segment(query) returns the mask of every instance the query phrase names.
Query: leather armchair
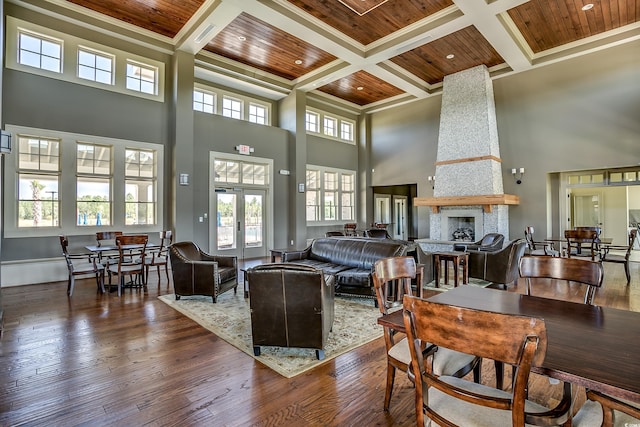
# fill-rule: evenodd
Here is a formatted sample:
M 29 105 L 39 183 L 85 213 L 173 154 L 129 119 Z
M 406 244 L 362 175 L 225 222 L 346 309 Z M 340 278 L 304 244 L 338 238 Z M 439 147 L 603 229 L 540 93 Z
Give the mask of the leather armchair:
M 381 239 L 391 239 L 391 237 L 388 233 L 386 229 L 374 228 L 376 229 L 369 229 L 364 231 L 364 237 L 370 238 Z
M 312 348 L 316 350 L 316 357 L 321 361 L 324 357 L 324 348 L 334 320 L 334 289 L 333 276 L 325 276 L 322 270 L 309 266 L 287 263 L 285 264 L 262 264 L 247 270 L 250 293 L 250 304 L 252 335 L 254 354 L 259 357 L 261 346 Z
M 424 252 L 420 246 L 416 244 L 415 258 L 417 263 L 423 265 L 422 286 L 425 287 L 429 283 L 433 281 L 435 277 L 435 267 L 433 259 L 433 254 L 431 253 Z
M 181 296 L 200 295 L 211 295 L 215 304 L 219 295 L 231 289 L 237 292 L 237 256 L 216 256 L 205 253 L 194 242 L 177 242 L 170 246 L 170 256 L 176 300 L 179 300 Z
M 516 281 L 519 276 L 518 266 L 520 258 L 523 256 L 526 248 L 526 241 L 523 239 L 518 239 L 511 242 L 506 246 L 500 250 L 492 252 L 484 251 L 469 251 L 469 277 L 477 278 L 506 286 Z
M 479 241 L 472 243 L 465 243 L 461 242 L 453 244 L 453 251 L 471 251 L 475 250 L 486 251 L 495 251 L 501 249 L 503 245 L 504 241 L 504 236 L 499 233 L 488 233 Z

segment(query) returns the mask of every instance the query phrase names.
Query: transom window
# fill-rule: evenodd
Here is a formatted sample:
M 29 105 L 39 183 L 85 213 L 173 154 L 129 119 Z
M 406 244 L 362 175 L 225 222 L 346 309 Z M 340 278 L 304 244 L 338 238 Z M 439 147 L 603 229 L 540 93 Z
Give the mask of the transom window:
M 164 63 L 74 36 L 10 16 L 6 16 L 5 66 L 11 69 L 111 91 L 161 102 L 164 101 Z
M 355 171 L 350 171 L 314 166 L 308 166 L 306 173 L 306 218 L 307 222 L 318 222 L 351 221 L 355 219 Z
M 62 41 L 50 39 L 44 36 L 23 32 L 19 32 L 19 56 L 18 61 L 20 64 L 58 73 L 62 71 L 61 66 L 62 62 Z
M 194 111 L 198 111 L 210 114 L 219 114 L 225 117 L 248 121 L 252 123 L 263 125 L 271 125 L 270 118 L 270 103 L 236 93 L 232 93 L 198 83 L 195 84 L 194 91 L 194 100 L 193 107 Z
M 324 119 L 324 134 L 328 136 L 335 137 L 337 137 L 337 119 L 331 117 L 325 116 Z
M 319 131 L 319 115 L 316 113 L 309 111 L 307 111 L 305 116 L 306 128 L 307 132 L 318 133 Z
M 267 164 L 241 161 L 216 159 L 214 162 L 214 180 L 216 183 L 243 184 L 250 184 L 263 186 L 269 184 L 269 168 Z
M 267 124 L 267 110 L 264 106 L 253 103 L 249 103 L 249 121 L 253 123 L 262 124 L 262 125 Z
M 355 121 L 350 119 L 329 115 L 321 111 L 313 109 L 307 109 L 305 115 L 305 124 L 307 133 L 321 134 L 325 137 L 342 142 L 355 143 L 354 129 L 355 127 Z
M 223 106 L 222 115 L 226 117 L 237 119 L 242 119 L 242 103 L 240 100 L 226 96 L 223 99 Z
M 78 77 L 88 80 L 110 85 L 113 84 L 113 65 L 114 61 L 112 56 L 86 49 L 80 48 L 78 51 Z
M 204 91 L 198 90 L 194 90 L 193 110 L 210 114 L 214 114 L 215 110 L 215 95 Z
M 156 75 L 157 73 L 155 68 L 151 66 L 139 63 L 128 61 L 126 69 L 126 88 L 130 90 L 151 94 L 156 94 Z
M 342 121 L 340 124 L 341 134 L 341 139 L 348 141 L 353 141 L 353 124 L 346 122 Z

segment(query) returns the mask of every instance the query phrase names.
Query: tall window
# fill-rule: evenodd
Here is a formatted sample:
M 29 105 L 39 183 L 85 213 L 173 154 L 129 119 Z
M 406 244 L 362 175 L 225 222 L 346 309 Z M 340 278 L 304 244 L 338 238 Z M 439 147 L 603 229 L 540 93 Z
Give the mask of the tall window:
M 307 169 L 306 174 L 306 220 L 310 222 L 319 221 L 321 220 L 320 211 L 320 196 L 321 188 L 320 171 Z
M 126 88 L 130 90 L 136 91 L 149 94 L 156 94 L 157 83 L 156 85 L 157 77 L 157 72 L 155 67 L 131 61 L 127 61 L 126 72 Z
M 60 195 L 59 191 L 60 165 L 60 144 L 58 140 L 24 136 L 19 138 L 18 149 L 18 199 L 17 228 L 25 228 L 58 227 L 60 218 L 59 205 Z
M 223 99 L 223 116 L 238 119 L 242 119 L 242 102 L 239 100 L 225 96 Z
M 355 174 L 347 173 L 341 173 L 341 220 L 355 220 Z
M 154 151 L 148 150 L 132 149 L 128 148 L 125 153 L 125 224 L 156 224 L 156 163 Z
M 76 150 L 77 175 L 76 182 L 76 200 L 77 226 L 91 226 L 112 225 L 111 187 L 112 177 L 112 147 L 108 146 L 86 143 L 77 143 Z
M 353 221 L 355 218 L 355 172 L 330 168 L 326 168 L 317 166 L 308 166 L 306 173 L 306 218 L 307 222 Z
M 338 173 L 334 172 L 324 172 L 324 201 L 323 205 L 324 209 L 324 220 L 328 221 L 337 219 L 338 197 Z
M 215 113 L 215 95 L 210 93 L 198 90 L 194 90 L 193 110 L 211 114 Z
M 58 73 L 62 72 L 62 42 L 34 34 L 19 32 L 19 56 L 18 63 L 29 66 Z
M 163 213 L 156 208 L 163 204 L 163 146 L 159 144 L 131 141 L 50 130 L 6 125 L 6 130 L 12 134 L 16 149 L 5 155 L 4 165 L 5 169 L 4 182 L 6 208 L 4 212 L 4 235 L 12 238 L 54 236 L 61 234 L 90 234 L 100 227 L 108 227 L 130 233 L 156 231 L 163 222 Z
M 78 53 L 78 77 L 84 79 L 106 84 L 113 84 L 113 65 L 114 61 L 112 56 L 86 49 L 79 48 Z
M 306 111 L 305 119 L 306 125 L 306 130 L 309 132 L 318 133 L 319 131 L 319 115 L 316 113 L 310 111 Z
M 249 103 L 249 121 L 253 123 L 262 124 L 267 124 L 267 110 L 264 106 L 253 103 Z

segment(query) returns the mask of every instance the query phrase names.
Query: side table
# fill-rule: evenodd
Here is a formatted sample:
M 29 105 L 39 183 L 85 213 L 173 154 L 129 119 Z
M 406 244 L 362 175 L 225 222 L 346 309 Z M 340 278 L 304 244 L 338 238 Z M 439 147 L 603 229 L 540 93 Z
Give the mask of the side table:
M 454 275 L 454 287 L 457 287 L 459 283 L 460 267 L 462 267 L 463 283 L 468 284 L 468 264 L 469 254 L 466 252 L 436 252 L 432 255 L 434 256 L 435 270 L 435 286 L 439 287 L 441 264 L 444 260 L 445 265 L 444 274 L 444 285 L 448 284 L 449 276 L 449 262 L 452 263 Z

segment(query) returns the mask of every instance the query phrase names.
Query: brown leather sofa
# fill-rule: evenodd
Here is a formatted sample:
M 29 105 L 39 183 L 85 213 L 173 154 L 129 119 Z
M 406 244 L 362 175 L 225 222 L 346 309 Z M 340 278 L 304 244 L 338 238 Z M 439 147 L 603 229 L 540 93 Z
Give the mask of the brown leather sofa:
M 375 294 L 372 279 L 373 265 L 378 259 L 396 256 L 405 256 L 407 252 L 407 245 L 399 241 L 387 239 L 374 239 L 342 237 L 317 238 L 309 247 L 301 251 L 283 252 L 282 257 L 282 262 L 288 262 L 315 267 L 321 269 L 327 275 L 335 276 L 336 293 L 353 294 L 375 298 Z
M 526 247 L 526 241 L 523 239 L 519 239 L 509 242 L 504 248 L 492 252 L 483 250 L 469 251 L 469 265 L 468 267 L 469 277 L 475 278 L 506 286 L 515 282 L 519 278 L 518 266 L 520 258 L 524 255 Z
M 309 266 L 286 263 L 278 264 L 263 264 L 247 270 L 247 275 L 251 292 L 250 303 L 252 335 L 254 354 L 259 357 L 261 346 L 312 348 L 316 350 L 316 357 L 321 361 L 324 357 L 324 348 L 334 320 L 334 286 L 330 275 L 326 281 L 322 270 Z
M 187 241 L 174 243 L 170 247 L 170 256 L 176 300 L 179 300 L 181 296 L 200 295 L 211 295 L 215 304 L 219 295 L 231 289 L 237 292 L 237 256 L 215 256 L 205 253 L 193 242 Z

